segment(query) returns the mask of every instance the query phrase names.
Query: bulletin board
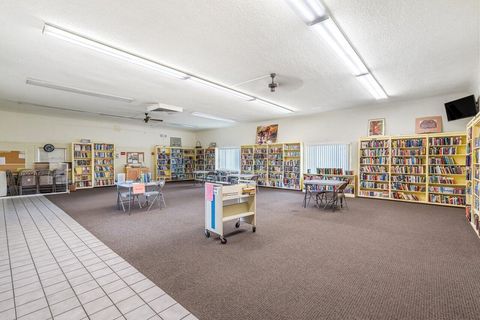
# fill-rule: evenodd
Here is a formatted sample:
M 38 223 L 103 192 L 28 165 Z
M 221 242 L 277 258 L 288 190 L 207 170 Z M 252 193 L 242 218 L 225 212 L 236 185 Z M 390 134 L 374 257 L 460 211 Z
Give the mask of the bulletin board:
M 7 170 L 16 171 L 19 169 L 24 169 L 25 167 L 25 152 L 21 151 L 0 151 L 0 171 L 5 171 Z

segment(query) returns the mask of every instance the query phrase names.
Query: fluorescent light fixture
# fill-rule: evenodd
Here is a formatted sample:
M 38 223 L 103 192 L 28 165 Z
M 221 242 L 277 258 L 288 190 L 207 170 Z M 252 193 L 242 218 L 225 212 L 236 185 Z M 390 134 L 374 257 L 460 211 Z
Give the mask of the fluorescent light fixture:
M 265 100 L 257 99 L 253 102 L 272 108 L 273 107 L 275 107 L 277 111 L 278 110 L 283 113 L 293 113 L 294 111 L 286 107 L 270 102 Z
M 79 94 L 100 98 L 112 100 L 125 102 L 130 103 L 134 101 L 134 99 L 120 96 L 111 95 L 109 94 L 96 92 L 78 88 L 70 87 L 50 82 L 31 78 L 26 78 L 26 84 L 41 87 L 69 92 Z
M 362 60 L 350 44 L 349 42 L 332 19 L 329 18 L 312 26 L 312 29 L 316 31 L 344 62 L 349 68 L 355 76 L 363 74 L 368 73 L 368 70 Z
M 227 119 L 223 118 L 208 114 L 197 112 L 193 112 L 192 115 L 198 117 L 215 120 L 222 121 L 226 122 L 235 123 L 236 121 L 229 119 Z
M 45 23 L 43 31 L 44 34 L 53 36 L 71 43 L 82 46 L 127 62 L 141 66 L 161 73 L 165 75 L 180 79 L 187 79 L 189 75 L 170 67 L 168 67 L 156 62 L 127 52 L 102 43 L 61 28 L 47 23 Z
M 202 85 L 205 86 L 219 90 L 223 92 L 247 101 L 251 101 L 255 100 L 255 97 L 253 97 L 235 90 L 203 79 L 195 77 L 194 78 L 193 76 L 188 79 L 194 82 Z
M 366 74 L 362 75 L 356 77 L 365 88 L 373 95 L 375 99 L 379 100 L 389 98 L 383 89 L 373 76 L 369 73 Z
M 316 0 L 286 0 L 288 4 L 297 15 L 299 15 L 302 20 L 308 25 L 312 25 L 317 23 L 321 21 L 327 17 L 327 10 L 320 1 Z

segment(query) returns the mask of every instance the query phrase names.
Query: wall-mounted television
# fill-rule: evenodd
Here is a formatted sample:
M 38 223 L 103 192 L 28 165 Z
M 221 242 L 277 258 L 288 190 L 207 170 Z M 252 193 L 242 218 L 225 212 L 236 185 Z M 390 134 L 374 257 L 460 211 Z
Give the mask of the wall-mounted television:
M 445 103 L 445 107 L 448 121 L 452 121 L 455 120 L 469 117 L 477 115 L 477 109 L 474 94 L 466 97 L 453 101 Z

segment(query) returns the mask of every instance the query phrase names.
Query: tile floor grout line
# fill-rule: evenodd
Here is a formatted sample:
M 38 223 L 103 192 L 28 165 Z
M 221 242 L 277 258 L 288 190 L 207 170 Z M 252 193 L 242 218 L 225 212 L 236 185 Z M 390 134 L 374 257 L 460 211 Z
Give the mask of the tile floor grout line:
M 17 313 L 15 297 L 15 292 L 13 278 L 13 271 L 12 271 L 10 254 L 9 245 L 8 234 L 6 218 L 5 201 L 7 200 L 1 200 L 2 202 L 2 209 L 4 225 L 6 237 L 6 244 L 7 248 L 10 272 L 11 279 L 12 295 L 13 303 L 14 305 L 15 319 L 17 319 Z
M 102 290 L 107 298 L 108 298 L 123 317 L 123 313 L 114 302 L 104 289 L 98 282 L 97 280 L 91 273 L 83 263 L 71 249 L 62 237 L 58 232 L 52 225 L 51 222 L 38 207 L 37 204 L 32 201 L 31 202 L 31 203 L 46 221 L 51 227 L 58 236 L 70 250 L 70 251 L 75 257 L 82 265 L 88 273 Z M 44 205 L 47 209 L 53 213 L 57 219 L 61 221 L 64 225 L 66 225 L 52 210 L 45 205 Z M 88 319 L 90 319 L 90 316 L 85 309 L 83 303 L 79 300 L 80 303 L 82 307 L 87 315 Z M 67 226 L 67 227 L 76 237 L 76 234 Z M 83 242 L 84 241 L 77 236 L 78 239 Z M 92 314 L 92 315 L 100 311 L 102 310 L 100 310 L 96 312 Z M 103 297 L 101 297 L 94 300 L 92 301 L 94 301 Z M 76 294 L 75 290 L 72 291 Z M 67 280 L 68 282 L 68 277 Z M 78 300 L 78 295 L 77 298 Z M 73 289 L 73 285 L 72 288 Z
M 97 255 L 97 253 L 92 250 L 92 251 L 101 261 L 107 265 L 109 269 L 125 283 L 148 307 L 156 314 L 158 314 L 149 304 L 148 302 L 147 302 L 133 289 L 131 287 L 119 274 L 108 265 L 105 262 L 101 257 Z M 59 217 L 58 217 L 57 213 L 56 213 L 41 200 L 43 199 L 37 199 L 49 210 L 70 230 L 76 235 L 76 233 Z M 109 247 L 104 244 L 99 239 L 99 241 L 113 252 L 115 252 L 109 248 Z M 143 279 L 141 280 L 134 283 L 134 284 L 144 280 Z M 149 280 L 149 279 L 142 274 L 145 278 Z M 135 269 L 136 271 L 140 273 L 136 268 Z M 174 299 L 175 303 L 179 303 L 175 300 Z M 122 315 L 126 315 L 122 312 L 121 313 Z M 130 311 L 126 313 L 128 313 L 132 311 L 131 309 Z M 98 240 L 94 235 L 91 236 L 93 236 Z M 122 257 L 123 261 L 127 261 L 123 259 Z M 81 241 L 83 242 L 82 238 Z M 126 262 L 129 264 L 131 263 Z M 117 255 L 120 257 L 118 254 Z
M 40 274 L 38 273 L 38 269 L 36 265 L 35 261 L 29 247 L 29 244 L 27 240 L 21 220 L 18 214 L 18 211 L 14 200 L 11 200 L 16 213 L 20 228 L 21 228 L 24 239 L 27 246 L 26 246 L 30 254 L 37 276 L 38 279 L 42 290 L 44 295 L 44 298 L 47 304 L 48 309 L 52 318 L 53 318 L 53 313 L 48 302 L 46 293 L 40 277 Z M 41 310 L 42 309 L 39 309 L 32 312 L 31 313 Z M 13 269 L 12 271 L 12 276 L 13 274 Z
M 53 258 L 57 264 L 63 275 L 70 286 L 70 287 L 74 293 L 74 294 L 88 318 L 89 319 L 88 315 L 76 293 L 72 285 L 64 272 L 57 259 L 51 250 L 48 244 L 38 226 L 36 222 L 31 215 L 30 211 L 28 209 L 25 204 L 25 203 L 22 198 L 22 200 L 23 204 L 34 224 L 41 236 L 43 241 L 47 247 Z M 51 314 L 53 319 L 54 318 L 53 313 L 51 310 L 49 301 L 43 286 L 42 282 L 39 277 L 41 287 L 44 292 L 44 295 Z

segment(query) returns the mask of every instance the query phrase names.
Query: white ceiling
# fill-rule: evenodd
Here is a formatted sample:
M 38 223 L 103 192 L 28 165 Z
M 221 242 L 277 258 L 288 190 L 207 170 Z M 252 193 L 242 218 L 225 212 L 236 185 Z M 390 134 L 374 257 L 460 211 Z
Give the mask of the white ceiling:
M 184 114 L 160 116 L 166 121 L 193 125 L 199 128 L 224 126 L 229 123 L 197 118 L 190 115 L 194 110 L 240 121 L 255 121 L 285 116 L 275 110 L 252 102 L 245 102 L 186 81 L 166 78 L 162 75 L 42 34 L 43 22 L 48 22 L 97 40 L 217 82 L 230 86 L 274 72 L 278 74 L 279 87 L 275 93 L 269 92 L 266 79 L 246 84 L 235 88 L 298 110 L 292 116 L 351 107 L 360 107 L 376 103 L 327 45 L 296 16 L 283 0 L 173 0 L 169 1 L 53 0 L 0 0 L 0 99 L 127 116 L 142 117 L 146 103 L 159 102 L 184 107 Z M 479 0 L 324 0 L 337 22 L 392 100 L 398 101 L 471 90 L 477 87 L 479 69 L 479 17 Z M 31 86 L 24 84 L 27 77 L 39 79 L 93 91 L 134 98 L 134 103 L 123 103 Z

